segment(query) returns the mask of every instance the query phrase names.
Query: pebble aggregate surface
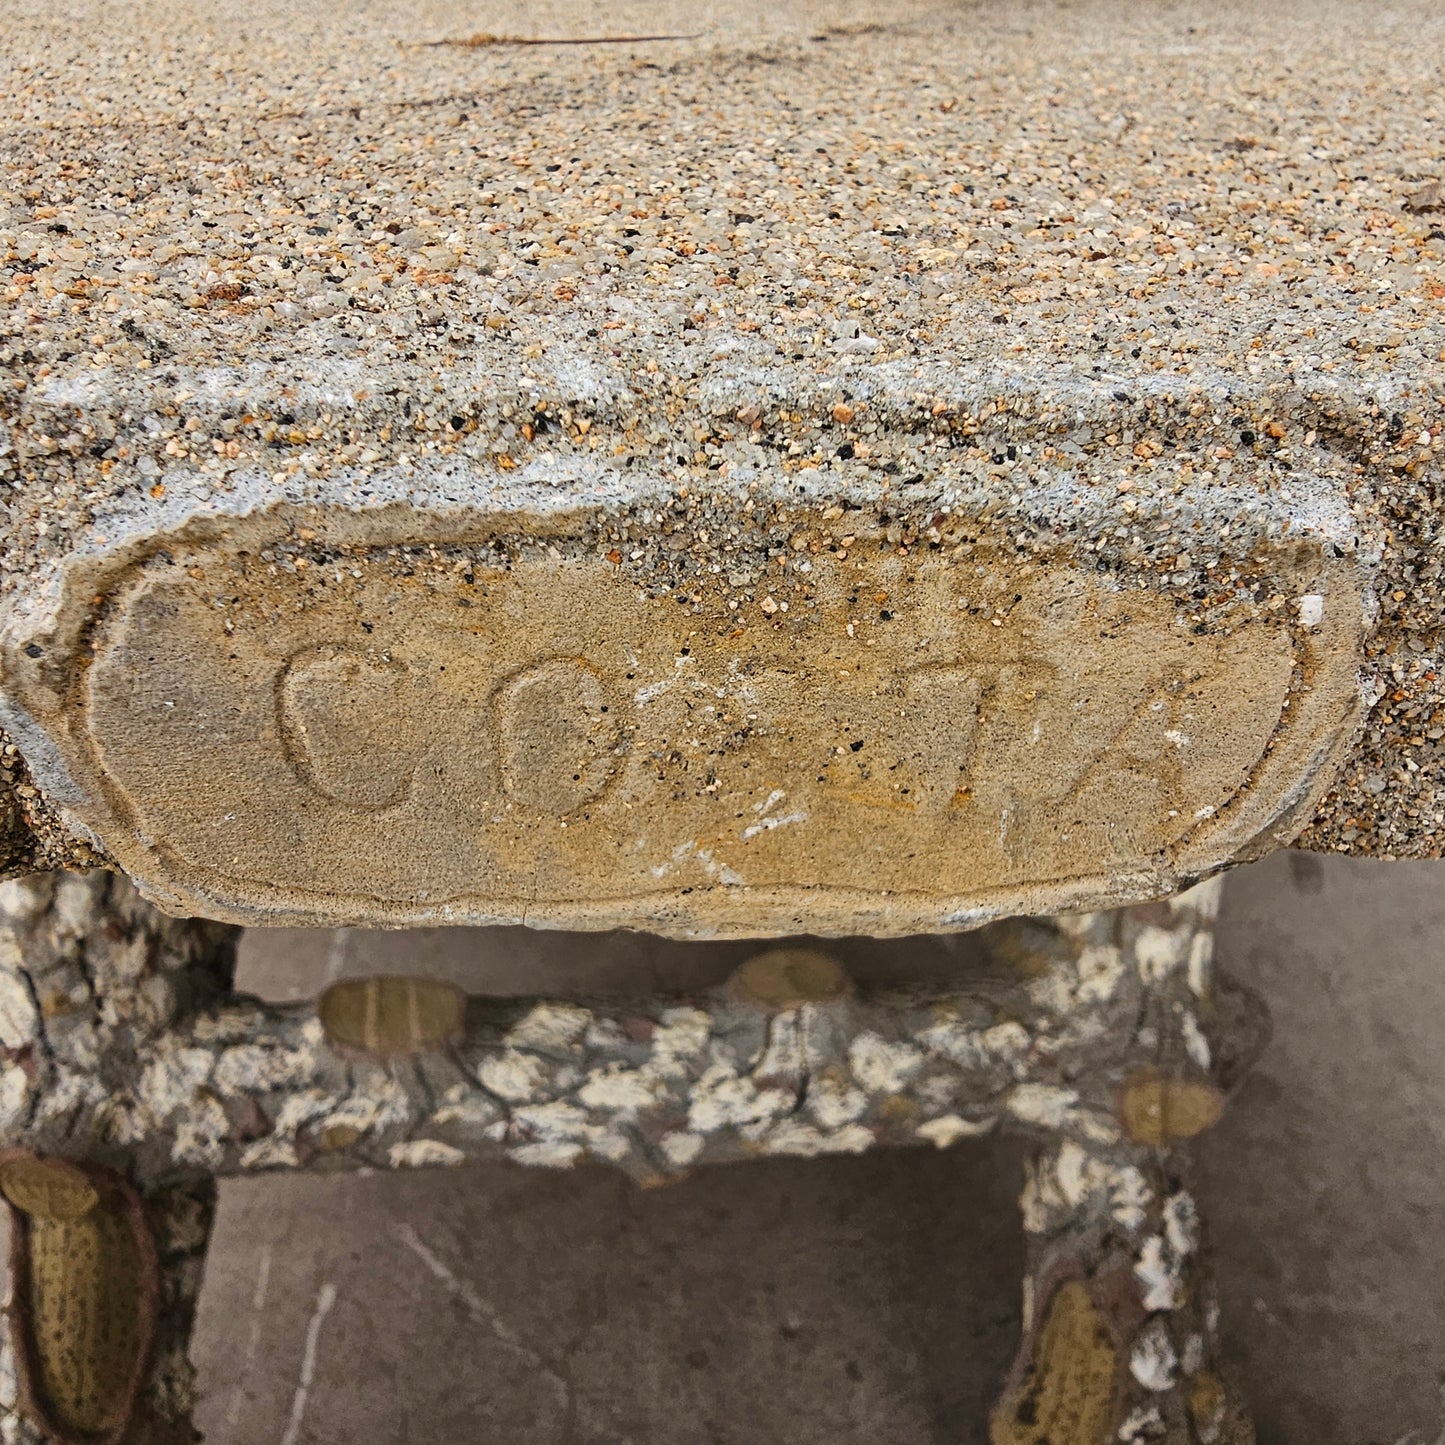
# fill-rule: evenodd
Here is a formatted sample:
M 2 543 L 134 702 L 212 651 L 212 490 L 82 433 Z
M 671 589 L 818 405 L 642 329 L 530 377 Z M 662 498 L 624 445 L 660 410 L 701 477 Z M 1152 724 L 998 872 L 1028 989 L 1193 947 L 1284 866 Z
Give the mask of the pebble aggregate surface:
M 529 6 L 252 4 L 226 14 L 196 4 L 9 1 L 0 136 L 0 603 L 68 556 L 124 531 L 162 530 L 202 512 L 480 500 L 534 515 L 597 502 L 596 551 L 689 595 L 725 588 L 742 621 L 774 618 L 815 546 L 848 547 L 837 523 L 855 509 L 904 552 L 1004 544 L 1023 566 L 1064 555 L 1179 600 L 1202 625 L 1240 602 L 1277 611 L 1301 599 L 1248 593 L 1258 552 L 1309 534 L 1365 569 L 1371 614 L 1362 681 L 1370 707 L 1353 758 L 1299 840 L 1312 849 L 1433 857 L 1445 816 L 1440 504 L 1445 425 L 1445 211 L 1439 6 L 1292 0 L 1279 4 L 901 3 Z M 0 853 L 6 846 L 8 787 L 44 861 L 83 861 L 11 751 L 0 750 Z M 607 44 L 508 43 L 683 35 Z

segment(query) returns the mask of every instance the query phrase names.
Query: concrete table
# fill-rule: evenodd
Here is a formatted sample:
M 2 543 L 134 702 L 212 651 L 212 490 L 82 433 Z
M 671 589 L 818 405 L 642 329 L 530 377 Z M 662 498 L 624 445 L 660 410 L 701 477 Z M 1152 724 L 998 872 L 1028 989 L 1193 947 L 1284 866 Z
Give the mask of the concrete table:
M 0 1182 L 17 1224 L 11 1438 L 190 1439 L 184 1341 L 218 1172 L 607 1158 L 651 1182 L 709 1159 L 955 1140 L 1008 1120 L 1042 1137 L 1024 1201 L 1033 1245 L 1024 1346 L 992 1427 L 996 1441 L 1245 1440 L 1249 1427 L 1213 1369 L 1214 1318 L 1176 1142 L 1209 1124 L 1264 1034 L 1259 1007 L 1210 975 L 1211 874 L 1286 844 L 1380 856 L 1435 856 L 1442 815 L 1439 520 L 1445 227 L 1434 64 L 1445 20 L 1424 3 L 1142 8 L 1099 0 L 983 11 L 911 4 L 552 7 L 108 6 L 10 3 L 0 242 L 0 859 L 4 893 Z M 485 1009 L 446 990 L 384 980 L 286 1011 L 229 992 L 236 924 L 628 926 L 685 938 L 881 935 L 983 928 L 994 963 L 944 997 L 864 998 L 818 953 L 766 955 L 715 997 Z

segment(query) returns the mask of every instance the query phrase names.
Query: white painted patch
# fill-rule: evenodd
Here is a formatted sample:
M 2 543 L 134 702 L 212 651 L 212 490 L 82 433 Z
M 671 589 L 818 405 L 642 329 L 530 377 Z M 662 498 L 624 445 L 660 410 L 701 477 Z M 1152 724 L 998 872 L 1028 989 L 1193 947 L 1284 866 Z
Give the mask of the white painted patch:
M 503 1053 L 485 1058 L 477 1065 L 477 1077 L 488 1091 L 510 1102 L 521 1102 L 533 1097 L 546 1079 L 547 1072 L 543 1063 L 534 1055 L 507 1048 Z
M 1072 1140 L 1065 1140 L 1059 1147 L 1055 1164 L 1055 1174 L 1061 1195 L 1071 1207 L 1077 1209 L 1086 1199 L 1106 1188 L 1108 1172 L 1105 1166 Z
M 692 1164 L 702 1152 L 705 1141 L 703 1135 L 687 1132 L 670 1132 L 662 1137 L 659 1143 L 659 1148 L 670 1164 L 678 1168 L 685 1168 Z
M 774 1118 L 792 1108 L 793 1094 L 777 1089 L 758 1089 L 751 1079 L 739 1076 L 725 1065 L 715 1064 L 705 1071 L 694 1089 L 689 1107 L 688 1126 L 691 1131 L 706 1135 L 728 1128 L 741 1128 Z
M 516 1110 L 513 1116 L 514 1127 L 524 1135 L 547 1139 L 561 1138 L 583 1140 L 600 1131 L 599 1127 L 591 1124 L 586 1111 L 566 1099 L 532 1105 Z
M 1013 1088 L 1006 1102 L 1006 1108 L 1018 1119 L 1047 1128 L 1061 1128 L 1078 1102 L 1078 1094 L 1074 1091 L 1055 1086 L 1036 1084 L 1024 1084 Z
M 1135 942 L 1135 956 L 1140 977 L 1147 984 L 1155 984 L 1163 981 L 1184 961 L 1186 945 L 1189 937 L 1187 933 L 1148 926 L 1141 930 Z
M 1202 1070 L 1206 1071 L 1210 1068 L 1212 1055 L 1209 1043 L 1192 1012 L 1185 1010 L 1180 1015 L 1179 1021 L 1186 1050 L 1191 1060 Z
M 1199 1217 L 1197 1207 L 1191 1195 L 1181 1191 L 1170 1196 L 1165 1204 L 1163 1212 L 1166 1234 L 1171 1250 L 1181 1258 L 1191 1255 L 1198 1249 L 1200 1240 Z
M 917 1127 L 916 1135 L 941 1149 L 947 1148 L 965 1138 L 978 1137 L 988 1133 L 995 1127 L 996 1120 L 969 1121 L 956 1114 L 947 1114 L 929 1121 Z
M 575 1143 L 563 1141 L 540 1141 L 517 1146 L 510 1151 L 511 1157 L 524 1166 L 563 1169 L 572 1167 L 584 1153 L 582 1147 Z
M 1196 997 L 1204 997 L 1210 988 L 1214 941 L 1212 932 L 1205 930 L 1196 933 L 1191 943 L 1187 972 L 1188 985 Z
M 766 1045 L 762 1054 L 751 1067 L 750 1072 L 754 1078 L 762 1081 L 785 1080 L 800 1082 L 809 1065 L 809 1050 L 807 1034 L 803 1021 L 806 1011 L 805 1007 L 778 1013 L 769 1020 Z
M 813 1080 L 808 1090 L 807 1103 L 808 1112 L 823 1129 L 836 1129 L 859 1119 L 867 1109 L 867 1096 L 861 1090 L 850 1088 L 833 1077 L 820 1077 Z
M 1192 912 L 1204 921 L 1216 918 L 1221 898 L 1224 880 L 1221 874 L 1201 882 L 1169 899 L 1168 904 L 1172 912 L 1181 913 Z
M 230 1122 L 221 1103 L 212 1096 L 202 1096 L 196 1100 L 178 1123 L 172 1145 L 171 1156 L 173 1162 L 214 1169 L 219 1167 L 223 1160 L 224 1144 L 230 1133 Z
M 289 1095 L 283 1102 L 277 1114 L 274 1126 L 275 1133 L 281 1137 L 294 1138 L 305 1125 L 325 1114 L 331 1106 L 331 1096 L 319 1090 L 312 1089 Z
M 1178 1274 L 1177 1264 L 1161 1236 L 1155 1235 L 1145 1240 L 1133 1270 L 1140 1286 L 1143 1306 L 1147 1311 L 1174 1310 L 1183 1303 L 1183 1286 Z
M 1075 1128 L 1088 1139 L 1096 1143 L 1107 1146 L 1118 1143 L 1122 1136 L 1122 1131 L 1116 1123 L 1105 1115 L 1082 1108 L 1077 1112 L 1072 1121 Z
M 600 1132 L 589 1140 L 587 1151 L 594 1158 L 613 1164 L 620 1164 L 633 1150 L 633 1145 L 625 1135 L 615 1132 Z
M 218 1007 L 215 1012 L 196 1017 L 191 1024 L 192 1033 L 198 1041 L 220 1043 L 238 1042 L 254 1037 L 264 1026 L 259 1010 L 239 1004 Z
M 869 1149 L 875 1141 L 871 1131 L 861 1125 L 853 1124 L 831 1133 L 826 1133 L 795 1119 L 788 1119 L 775 1126 L 762 1137 L 762 1146 L 767 1153 L 811 1157 L 834 1153 L 860 1154 Z
M 151 1061 L 142 1072 L 137 1091 L 140 1102 L 158 1120 L 167 1119 L 172 1113 L 189 1108 L 196 1093 L 209 1078 L 214 1058 L 209 1050 L 185 1047 L 176 1043 L 171 1037 L 163 1037 L 157 1044 Z
M 497 1107 L 481 1096 L 473 1089 L 463 1085 L 454 1085 L 446 1090 L 431 1117 L 432 1124 L 436 1126 L 454 1125 L 482 1129 L 496 1122 L 500 1116 Z M 326 1120 L 328 1125 L 337 1122 L 346 1122 L 339 1114 Z
M 605 1053 L 619 1051 L 625 1048 L 629 1041 L 619 1022 L 615 1019 L 594 1017 L 584 1036 L 584 1048 L 588 1051 Z
M 1120 950 L 1112 945 L 1088 945 L 1080 951 L 1077 962 L 1078 986 L 1077 995 L 1081 1002 L 1103 1002 L 1111 999 L 1117 990 L 1126 972 L 1125 964 Z
M 1051 920 L 1053 928 L 1064 937 L 1080 940 L 1088 936 L 1103 915 L 1096 912 L 1084 912 L 1059 915 Z
M 18 946 L 14 938 L 0 934 L 0 1045 L 9 1050 L 18 1050 L 35 1038 L 38 1030 L 39 1019 L 27 985 L 16 971 L 21 963 Z
M 694 1058 L 706 1048 L 711 1033 L 711 1017 L 705 1012 L 696 1008 L 679 1007 L 667 1010 L 661 1015 L 660 1022 L 652 1037 L 652 1054 L 648 1067 L 661 1078 L 682 1077 L 687 1071 L 684 1061 Z
M 1156 1440 L 1166 1432 L 1158 1406 L 1137 1407 L 1129 1414 L 1119 1428 L 1117 1439 L 1125 1445 L 1135 1445 L 1139 1442 Z
M 1123 1228 L 1132 1232 L 1141 1228 L 1146 1221 L 1148 1209 L 1153 1200 L 1153 1193 L 1143 1173 L 1132 1165 L 1114 1171 L 1110 1181 L 1111 1215 Z
M 1204 1368 L 1206 1356 L 1205 1341 L 1201 1334 L 1193 1333 L 1187 1338 L 1181 1359 L 1181 1365 L 1185 1375 L 1193 1375 L 1198 1373 Z
M 1164 1392 L 1174 1387 L 1178 1369 L 1178 1360 L 1162 1321 L 1156 1320 L 1149 1325 L 1138 1338 L 1130 1362 L 1130 1372 L 1142 1387 L 1157 1392 Z
M 591 1010 L 570 1005 L 542 1003 L 532 1008 L 506 1035 L 505 1042 L 512 1047 L 566 1053 L 573 1052 L 578 1048 L 592 1018 Z
M 334 1124 L 352 1127 L 363 1133 L 410 1125 L 413 1117 L 412 1101 L 398 1081 L 389 1075 L 381 1075 L 368 1081 L 367 1092 L 345 1099 L 326 1119 L 323 1127 Z
M 438 1140 L 428 1139 L 398 1142 L 388 1150 L 388 1160 L 393 1168 L 412 1167 L 443 1166 L 453 1167 L 464 1163 L 466 1156 L 462 1150 Z
M 286 1140 L 269 1138 L 260 1140 L 249 1146 L 242 1152 L 240 1162 L 243 1169 L 298 1168 L 300 1161 L 294 1144 Z
M 870 1093 L 894 1095 L 902 1092 L 924 1063 L 925 1056 L 916 1046 L 905 1042 L 891 1042 L 870 1031 L 859 1032 L 849 1045 L 848 1056 L 850 1070 L 859 1084 Z
M 223 1049 L 217 1058 L 212 1084 L 223 1096 L 231 1096 L 293 1088 L 309 1079 L 314 1074 L 316 1058 L 309 1050 L 290 1050 L 254 1044 L 242 1044 Z
M 987 1029 L 979 1036 L 980 1044 L 987 1053 L 997 1058 L 1020 1059 L 1028 1050 L 1032 1041 L 1028 1030 L 1016 1022 L 1006 1022 Z
M 1301 596 L 1296 603 L 1299 621 L 1301 626 L 1309 628 L 1317 627 L 1324 620 L 1325 600 L 1323 595 L 1312 593 Z
M 655 1100 L 655 1086 L 645 1073 L 618 1063 L 612 1063 L 590 1077 L 577 1094 L 579 1101 L 585 1108 L 621 1112 L 634 1113 L 648 1108 Z
M 28 1111 L 31 1087 L 26 1071 L 20 1065 L 11 1065 L 0 1074 L 0 1128 L 9 1131 L 22 1124 Z
M 1072 967 L 1067 971 L 1056 966 L 1050 967 L 1047 972 L 1027 980 L 1025 987 L 1030 1004 L 1042 1013 L 1064 1014 L 1073 1009 L 1078 998 L 1078 981 Z
M 17 1405 L 19 1398 L 18 1380 L 13 1350 L 7 1339 L 4 1343 L 0 1343 L 0 1407 L 10 1412 Z M 19 1442 L 20 1437 L 20 1420 L 6 1420 L 4 1425 L 14 1427 L 9 1437 Z M 9 1445 L 8 1438 L 5 1445 Z
M 938 1021 L 917 1033 L 918 1040 L 930 1053 L 944 1058 L 962 1067 L 977 1067 L 986 1062 L 983 1049 L 976 1034 L 951 1010 L 941 1006 L 936 1011 Z
M 1051 1180 L 1046 1186 L 1042 1171 L 1031 1163 L 1027 1163 L 1025 1170 L 1025 1183 L 1019 1199 L 1023 1228 L 1027 1234 L 1042 1235 L 1048 1230 L 1051 1215 L 1056 1204 L 1056 1187 Z

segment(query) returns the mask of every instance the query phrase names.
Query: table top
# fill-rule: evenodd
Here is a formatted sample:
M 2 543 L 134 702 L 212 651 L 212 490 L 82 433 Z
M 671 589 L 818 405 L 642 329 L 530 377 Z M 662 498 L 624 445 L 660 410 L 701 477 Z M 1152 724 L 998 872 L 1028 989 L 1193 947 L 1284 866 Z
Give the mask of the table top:
M 469 872 L 435 821 L 475 806 L 471 848 L 506 799 L 557 826 L 597 797 L 666 819 L 639 875 L 555 918 L 608 923 L 646 875 L 712 899 L 705 924 L 674 896 L 648 926 L 725 930 L 766 895 L 774 922 L 899 931 L 1145 894 L 1282 841 L 1387 856 L 1434 856 L 1440 822 L 1439 521 L 1445 227 L 1436 67 L 1445 19 L 1431 4 L 1131 5 L 1087 1 L 966 8 L 928 4 L 526 6 L 6 4 L 11 73 L 0 101 L 0 482 L 5 712 L 15 858 L 110 856 L 179 906 L 387 919 L 430 878 L 442 909 L 505 873 L 507 908 L 460 905 L 463 917 L 516 916 L 538 857 L 538 822 Z M 233 822 L 252 840 L 242 886 L 218 877 L 245 852 L 197 802 L 207 778 L 253 796 L 276 760 L 232 765 L 194 742 L 252 683 L 274 703 L 272 749 L 338 812 L 317 834 L 283 813 Z M 692 718 L 574 726 L 578 774 L 558 790 L 533 744 L 547 730 L 676 676 L 681 665 L 728 717 L 728 677 L 785 674 L 751 722 L 769 745 L 702 738 Z M 321 906 L 338 879 L 293 876 L 268 904 L 256 890 L 283 833 L 296 857 L 349 840 L 370 860 L 351 904 Z M 452 720 L 487 712 L 499 742 L 431 794 L 416 785 Z M 898 755 L 839 793 L 814 766 L 859 718 Z M 486 661 L 438 637 L 480 572 L 497 575 Z M 384 604 L 361 643 L 343 634 L 335 591 L 354 582 Z M 657 789 L 627 772 L 641 756 L 688 750 L 697 768 Z M 194 710 L 167 725 L 127 694 L 187 690 Z M 1188 695 L 1191 744 L 1136 733 Z M 555 893 L 588 867 L 548 834 Z M 723 798 L 750 847 L 708 845 Z M 257 620 L 224 632 L 216 576 Z M 648 679 L 611 677 L 620 637 Z M 759 770 L 744 785 L 715 760 L 742 754 Z M 649 832 L 616 815 L 603 848 Z M 436 690 L 445 655 L 472 690 Z M 344 742 L 312 713 L 345 706 Z M 1006 740 L 1044 717 L 1038 750 Z M 385 599 L 431 573 L 423 601 Z M 871 655 L 834 655 L 868 626 Z M 806 739 L 782 739 L 791 698 Z M 462 723 L 441 752 L 470 758 Z M 817 911 L 821 883 L 853 900 Z

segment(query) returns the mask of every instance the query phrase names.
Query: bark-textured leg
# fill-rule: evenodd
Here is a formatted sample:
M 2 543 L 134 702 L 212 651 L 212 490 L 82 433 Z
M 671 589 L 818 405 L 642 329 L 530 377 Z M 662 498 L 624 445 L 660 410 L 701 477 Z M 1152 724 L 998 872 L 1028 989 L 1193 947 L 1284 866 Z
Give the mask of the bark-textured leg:
M 1197 1206 L 1186 1182 L 1182 1142 L 1211 1124 L 1268 1032 L 1264 1006 L 1245 990 L 1215 985 L 1211 931 L 1219 891 L 1207 885 L 1168 903 L 1060 921 L 1080 944 L 1081 976 L 1114 979 L 1113 1049 L 1081 1061 L 1080 1092 L 1099 1101 L 1112 1095 L 1117 1132 L 1044 1138 L 1031 1158 L 1022 1200 L 1028 1255 L 1024 1295 L 1024 1340 L 990 1430 L 993 1445 L 1107 1445 L 1111 1442 L 1159 1442 L 1163 1445 L 1251 1445 L 1255 1437 L 1247 1416 L 1222 1382 L 1217 1360 L 1218 1315 Z
M 1111 1442 L 1161 1442 L 1165 1445 L 1251 1445 L 1255 1437 L 1246 1417 L 1221 1380 L 1216 1357 L 1217 1313 L 1197 1208 L 1178 1166 L 1180 1153 L 1127 1144 L 1091 1150 L 1069 1139 L 1041 1144 L 1030 1163 L 1023 1201 L 1028 1255 L 1023 1346 L 992 1424 L 991 1445 L 1107 1445 Z
M 0 1376 L 0 1439 L 11 1442 L 126 1440 L 127 1445 L 189 1445 L 197 1436 L 191 1423 L 192 1373 L 186 1352 L 215 1201 L 210 1179 L 157 1183 L 146 1146 L 108 1105 L 131 1095 L 147 1070 L 155 1068 L 154 1045 L 177 1022 L 215 1001 L 231 984 L 236 930 L 204 922 L 167 919 L 144 903 L 126 880 L 108 874 L 44 875 L 0 885 L 0 1185 L 9 1212 L 12 1241 L 11 1317 Z

